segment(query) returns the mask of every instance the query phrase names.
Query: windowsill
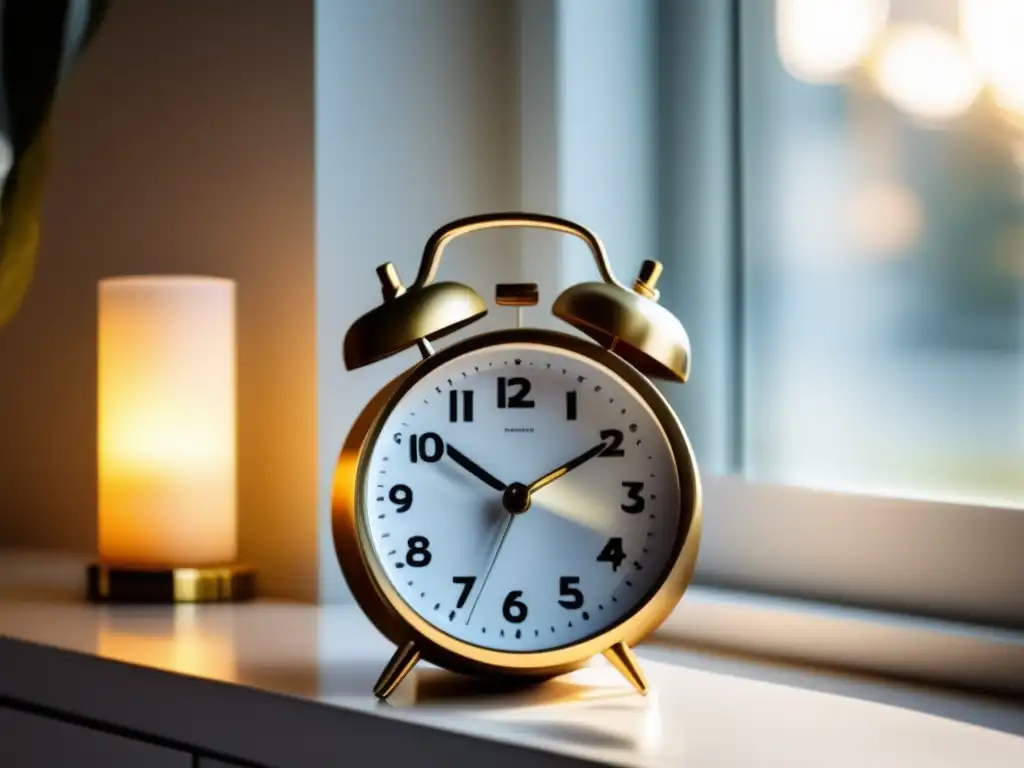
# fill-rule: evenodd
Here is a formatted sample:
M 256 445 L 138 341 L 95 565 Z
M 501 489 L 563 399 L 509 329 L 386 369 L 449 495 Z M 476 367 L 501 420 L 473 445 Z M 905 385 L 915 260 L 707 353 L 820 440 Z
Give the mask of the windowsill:
M 272 602 L 202 607 L 97 607 L 81 601 L 81 560 L 0 554 L 0 636 L 0 703 L 78 719 L 207 754 L 266 765 L 316 766 L 337 764 L 338 756 L 373 755 L 377 765 L 406 763 L 418 754 L 457 764 L 514 764 L 528 756 L 539 764 L 664 765 L 867 765 L 888 763 L 897 754 L 902 765 L 963 765 L 1016 766 L 1024 757 L 1024 710 L 1019 705 L 880 681 L 851 680 L 824 673 L 733 660 L 649 642 L 638 649 L 653 690 L 648 697 L 637 696 L 604 662 L 519 694 L 468 689 L 462 680 L 423 664 L 387 705 L 377 704 L 368 691 L 392 649 L 353 606 L 322 607 Z M 778 643 L 788 630 L 765 618 L 741 620 L 741 603 L 716 591 L 693 589 L 679 615 L 695 638 L 712 639 L 711 624 L 725 618 L 722 637 L 755 629 Z

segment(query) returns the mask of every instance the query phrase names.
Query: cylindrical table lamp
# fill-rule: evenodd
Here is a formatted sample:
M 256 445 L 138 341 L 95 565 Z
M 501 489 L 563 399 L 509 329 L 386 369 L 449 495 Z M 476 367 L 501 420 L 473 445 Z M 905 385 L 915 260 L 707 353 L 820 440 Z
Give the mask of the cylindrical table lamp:
M 229 279 L 185 276 L 134 276 L 103 279 L 99 285 L 98 342 L 98 492 L 99 560 L 88 569 L 88 596 L 94 601 L 157 602 L 188 602 L 247 599 L 254 594 L 254 571 L 236 563 L 236 447 L 235 284 Z

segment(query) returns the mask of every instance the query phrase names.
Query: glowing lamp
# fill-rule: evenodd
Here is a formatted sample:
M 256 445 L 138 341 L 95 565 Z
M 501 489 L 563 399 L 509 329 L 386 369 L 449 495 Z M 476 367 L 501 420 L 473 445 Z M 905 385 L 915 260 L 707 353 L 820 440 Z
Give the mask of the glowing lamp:
M 98 497 L 99 561 L 88 568 L 89 598 L 103 601 L 188 602 L 247 598 L 253 594 L 254 572 L 236 563 L 236 420 L 234 283 L 226 279 L 184 276 L 140 276 L 107 278 L 99 283 L 98 352 Z

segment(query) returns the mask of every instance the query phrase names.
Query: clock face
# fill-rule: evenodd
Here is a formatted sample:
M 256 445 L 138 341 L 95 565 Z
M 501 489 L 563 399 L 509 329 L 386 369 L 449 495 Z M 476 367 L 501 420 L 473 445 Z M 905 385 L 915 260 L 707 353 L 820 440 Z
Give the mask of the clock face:
M 460 641 L 499 651 L 537 652 L 571 645 L 608 630 L 633 614 L 660 584 L 673 560 L 681 519 L 681 493 L 675 458 L 664 429 L 649 406 L 623 378 L 585 356 L 545 344 L 505 343 L 469 352 L 448 361 L 414 384 L 389 413 L 371 451 L 364 477 L 364 523 L 381 569 L 402 599 L 429 624 Z M 527 494 L 525 489 L 544 477 L 544 484 Z

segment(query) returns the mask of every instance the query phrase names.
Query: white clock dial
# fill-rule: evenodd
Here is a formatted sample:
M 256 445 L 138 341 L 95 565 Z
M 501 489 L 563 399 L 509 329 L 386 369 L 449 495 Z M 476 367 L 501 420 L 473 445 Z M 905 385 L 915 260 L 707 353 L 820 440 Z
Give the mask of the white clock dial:
M 680 479 L 668 437 L 649 406 L 623 378 L 585 356 L 545 344 L 505 343 L 469 352 L 443 364 L 412 386 L 389 413 L 368 459 L 364 492 L 365 521 L 377 560 L 401 598 L 429 623 L 461 641 L 500 651 L 542 651 L 573 644 L 611 628 L 631 615 L 660 583 L 671 563 L 680 524 Z M 529 510 L 513 515 L 503 503 L 503 488 L 514 483 L 528 486 L 566 463 L 589 454 L 586 460 L 532 494 Z

